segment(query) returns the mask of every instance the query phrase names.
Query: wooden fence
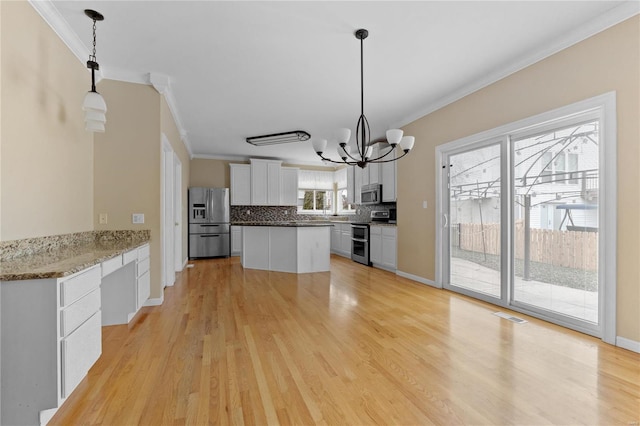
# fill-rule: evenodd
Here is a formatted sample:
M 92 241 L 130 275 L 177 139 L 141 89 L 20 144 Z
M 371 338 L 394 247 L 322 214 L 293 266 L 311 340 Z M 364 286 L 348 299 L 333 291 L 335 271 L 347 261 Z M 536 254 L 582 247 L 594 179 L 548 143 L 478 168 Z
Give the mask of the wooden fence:
M 576 269 L 591 271 L 597 271 L 598 263 L 598 232 L 563 231 L 531 228 L 530 233 L 530 261 L 544 263 Z M 489 254 L 500 255 L 500 224 L 493 223 L 482 225 L 474 223 L 459 223 L 452 227 L 451 244 L 465 250 Z M 515 231 L 515 259 L 524 259 L 524 224 L 518 220 Z

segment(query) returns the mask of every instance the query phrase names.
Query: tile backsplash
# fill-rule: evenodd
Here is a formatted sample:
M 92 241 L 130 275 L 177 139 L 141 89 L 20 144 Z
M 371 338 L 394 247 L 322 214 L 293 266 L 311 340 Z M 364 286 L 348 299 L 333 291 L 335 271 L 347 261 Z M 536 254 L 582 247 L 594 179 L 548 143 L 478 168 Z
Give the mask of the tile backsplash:
M 370 221 L 370 213 L 374 210 L 378 211 L 383 210 L 387 211 L 391 208 L 395 208 L 396 204 L 382 204 L 373 206 L 356 206 L 356 213 L 348 215 L 320 215 L 298 214 L 296 206 L 231 206 L 230 212 L 231 222 L 252 221 L 287 221 L 310 220 L 339 220 L 365 222 Z

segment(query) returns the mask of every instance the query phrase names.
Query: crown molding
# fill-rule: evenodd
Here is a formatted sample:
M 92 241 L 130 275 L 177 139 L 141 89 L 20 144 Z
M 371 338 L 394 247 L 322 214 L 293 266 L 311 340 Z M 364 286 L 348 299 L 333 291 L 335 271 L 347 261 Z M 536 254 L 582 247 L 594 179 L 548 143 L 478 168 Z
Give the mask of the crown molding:
M 606 12 L 589 22 L 570 32 L 558 39 L 552 44 L 530 52 L 515 62 L 510 66 L 493 72 L 480 79 L 470 83 L 451 93 L 427 105 L 415 113 L 405 117 L 395 123 L 391 127 L 400 128 L 492 84 L 580 42 L 640 13 L 640 1 L 627 1 L 626 2 Z
M 89 51 L 75 32 L 71 28 L 50 0 L 29 0 L 29 4 L 36 10 L 45 21 L 78 59 L 83 64 L 89 56 Z
M 147 74 L 146 83 L 152 85 L 160 94 L 164 96 L 177 128 L 182 142 L 188 152 L 190 159 L 195 158 L 190 144 L 188 138 L 187 132 L 184 128 L 176 104 L 171 88 L 170 77 L 164 74 L 156 73 L 151 72 Z
M 151 85 L 165 97 L 174 120 L 179 131 L 181 140 L 189 154 L 190 158 L 193 158 L 193 152 L 189 143 L 186 130 L 184 130 L 173 95 L 170 89 L 169 77 L 161 74 L 151 73 L 143 73 L 111 67 L 102 65 L 98 73 L 98 82 L 103 78 L 132 83 Z M 71 28 L 68 23 L 50 0 L 28 0 L 29 3 L 83 65 L 89 56 L 89 51 L 78 36 Z

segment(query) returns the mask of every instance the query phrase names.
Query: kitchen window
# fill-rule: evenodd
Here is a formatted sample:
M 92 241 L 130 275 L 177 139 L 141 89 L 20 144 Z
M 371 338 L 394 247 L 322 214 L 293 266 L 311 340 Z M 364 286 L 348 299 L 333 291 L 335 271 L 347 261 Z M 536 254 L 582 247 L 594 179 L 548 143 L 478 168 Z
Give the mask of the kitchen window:
M 347 182 L 347 177 L 348 167 L 335 171 L 335 178 L 337 190 L 336 193 L 336 214 L 351 214 L 355 213 L 354 205 L 349 203 L 348 199 Z
M 331 171 L 322 171 L 300 170 L 298 176 L 298 213 L 307 214 L 332 214 L 334 211 L 334 173 Z
M 298 190 L 298 212 L 303 213 L 310 213 L 327 214 L 333 212 L 333 191 L 319 190 Z

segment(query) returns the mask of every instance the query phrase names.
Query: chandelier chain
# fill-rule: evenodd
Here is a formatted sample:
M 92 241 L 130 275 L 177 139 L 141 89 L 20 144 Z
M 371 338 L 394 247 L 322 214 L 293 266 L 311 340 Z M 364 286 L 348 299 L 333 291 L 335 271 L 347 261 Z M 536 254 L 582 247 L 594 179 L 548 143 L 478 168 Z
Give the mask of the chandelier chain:
M 96 28 L 97 28 L 96 24 L 96 20 L 94 18 L 93 23 L 93 48 L 92 55 L 90 55 L 90 60 L 97 62 L 96 57 Z

